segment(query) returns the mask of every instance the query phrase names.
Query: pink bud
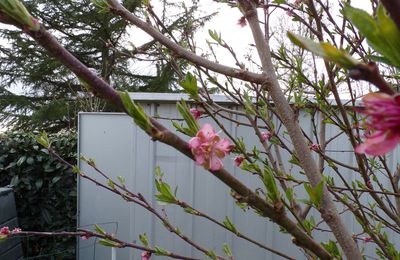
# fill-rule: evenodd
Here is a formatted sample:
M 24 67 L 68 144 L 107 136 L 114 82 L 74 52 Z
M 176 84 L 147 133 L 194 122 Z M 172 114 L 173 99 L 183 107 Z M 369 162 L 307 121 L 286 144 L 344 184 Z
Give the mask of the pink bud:
M 372 183 L 371 180 L 368 180 L 366 184 L 366 185 L 369 189 L 373 189 Z
M 198 120 L 200 117 L 202 113 L 200 110 L 193 108 L 192 109 L 191 107 L 190 112 L 193 116 L 195 120 Z
M 147 251 L 143 252 L 141 254 L 141 260 L 149 260 L 151 256 L 151 252 Z
M 9 235 L 10 233 L 9 227 L 7 226 L 5 226 L 1 228 L 0 231 L 0 235 Z
M 21 232 L 22 231 L 21 228 L 16 227 L 16 229 L 15 227 L 12 231 L 13 234 L 17 234 Z
M 244 157 L 244 156 L 239 155 L 241 156 L 237 156 L 234 158 L 234 162 L 235 166 L 240 167 L 241 164 L 245 158 Z
M 310 150 L 317 152 L 321 149 L 320 148 L 319 144 L 314 144 L 314 143 L 310 145 L 309 146 Z
M 263 132 L 261 133 L 262 141 L 265 142 L 266 140 L 270 140 L 273 135 L 271 132 L 267 131 L 268 132 Z
M 361 238 L 365 244 L 366 243 L 373 241 L 372 240 L 372 238 L 370 237 L 363 237 Z
M 87 240 L 91 238 L 91 236 L 87 235 L 82 235 L 81 238 L 83 240 Z
M 238 25 L 242 26 L 240 27 L 244 27 L 248 24 L 247 23 L 245 16 L 242 16 L 238 21 Z

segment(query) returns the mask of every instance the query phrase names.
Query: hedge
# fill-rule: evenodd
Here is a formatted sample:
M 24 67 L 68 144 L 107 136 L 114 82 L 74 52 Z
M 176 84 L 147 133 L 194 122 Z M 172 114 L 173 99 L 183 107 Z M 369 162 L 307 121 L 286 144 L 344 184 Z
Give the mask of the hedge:
M 39 146 L 31 133 L 15 132 L 8 132 L 0 135 L 0 186 L 12 185 L 15 193 L 19 224 L 23 230 L 38 231 L 72 231 L 76 229 L 76 175 L 65 165 L 57 161 Z M 25 237 L 23 241 L 24 255 L 30 259 L 74 259 L 76 242 L 75 238 L 67 238 Z M 72 163 L 76 164 L 76 133 L 63 133 L 51 136 L 52 146 L 63 158 Z

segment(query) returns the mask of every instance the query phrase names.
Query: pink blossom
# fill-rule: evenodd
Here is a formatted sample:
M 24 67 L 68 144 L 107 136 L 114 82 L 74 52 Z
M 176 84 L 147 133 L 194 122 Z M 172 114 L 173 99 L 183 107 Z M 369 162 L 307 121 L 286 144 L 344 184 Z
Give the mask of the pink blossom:
M 0 231 L 0 235 L 9 235 L 10 233 L 9 227 L 7 226 L 5 226 L 1 228 Z
M 314 143 L 309 145 L 310 150 L 315 151 L 316 152 L 320 150 L 320 148 L 319 144 L 316 144 Z
M 200 117 L 202 113 L 200 110 L 193 108 L 192 109 L 191 107 L 190 112 L 193 116 L 195 120 L 198 120 Z
M 15 228 L 10 232 L 13 234 L 17 234 L 23 231 L 22 230 L 22 229 L 17 227 Z
M 194 138 L 189 140 L 189 147 L 196 160 L 196 164 L 201 165 L 205 168 L 214 171 L 220 170 L 224 166 L 221 159 L 230 153 L 234 146 L 230 143 L 228 139 L 221 139 L 210 124 L 204 124 Z
M 365 108 L 359 112 L 367 115 L 367 121 L 364 125 L 366 128 L 365 141 L 356 147 L 355 151 L 362 154 L 363 153 L 368 155 L 377 156 L 383 155 L 393 150 L 400 141 L 400 96 L 392 96 L 382 93 L 371 93 L 364 96 L 362 100 L 364 104 Z
M 87 235 L 82 235 L 81 238 L 83 240 L 87 240 L 91 238 L 91 236 Z
M 294 16 L 292 15 L 294 14 L 292 9 L 288 9 L 286 12 L 286 16 L 287 15 L 290 17 Z
M 235 166 L 240 167 L 241 164 L 245 158 L 244 157 L 244 156 L 239 155 L 241 156 L 237 156 L 234 158 L 234 162 Z
M 245 16 L 242 16 L 238 21 L 238 25 L 242 26 L 240 27 L 244 27 L 248 24 L 247 23 Z
M 149 260 L 151 256 L 151 252 L 147 251 L 143 252 L 141 254 L 141 260 Z
M 270 140 L 273 135 L 271 132 L 267 131 L 266 132 L 262 132 L 261 135 L 262 141 L 265 142 L 266 140 Z

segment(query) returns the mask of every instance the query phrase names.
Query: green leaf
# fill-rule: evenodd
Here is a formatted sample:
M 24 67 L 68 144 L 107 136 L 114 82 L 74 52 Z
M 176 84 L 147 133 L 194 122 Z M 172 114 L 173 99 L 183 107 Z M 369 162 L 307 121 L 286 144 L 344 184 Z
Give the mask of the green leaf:
M 302 48 L 306 49 L 310 51 L 316 55 L 322 57 L 327 60 L 334 62 L 338 65 L 345 68 L 350 69 L 354 68 L 360 63 L 352 57 L 346 52 L 338 49 L 332 45 L 328 43 L 322 42 L 318 43 L 310 39 L 288 32 L 288 36 L 291 41 L 295 44 Z
M 218 258 L 215 252 L 213 251 L 207 251 L 206 253 L 207 257 L 208 257 L 214 260 L 218 260 Z
M 50 149 L 51 143 L 48 136 L 46 132 L 42 131 L 44 132 L 39 133 L 41 134 L 37 136 L 35 136 L 35 140 L 44 147 L 48 149 L 49 147 Z
M 164 256 L 171 255 L 169 254 L 171 253 L 166 250 L 160 247 L 155 246 L 154 251 L 155 249 L 155 255 L 160 256 L 166 255 Z
M 372 48 L 383 56 L 382 61 L 389 60 L 389 63 L 399 67 L 400 65 L 400 33 L 396 25 L 390 17 L 386 13 L 383 6 L 379 5 L 377 9 L 377 15 L 376 19 L 363 10 L 346 5 L 343 9 L 344 16 L 359 30 L 362 35 L 366 37 L 368 43 Z
M 4 12 L 5 13 L 9 16 L 13 18 L 14 20 L 22 25 L 26 26 L 30 29 L 36 31 L 40 30 L 40 25 L 35 18 L 32 17 L 25 7 L 20 1 L 16 0 L 1 0 L 0 3 L 0 11 Z
M 236 228 L 228 216 L 226 216 L 224 221 L 223 222 L 224 226 L 229 230 L 235 234 L 239 234 L 238 230 Z
M 272 169 L 268 167 L 265 167 L 264 170 L 263 175 L 263 179 L 262 179 L 265 186 L 268 198 L 273 202 L 277 202 L 281 200 L 281 196 L 275 181 L 275 178 Z
M 337 245 L 334 241 L 330 240 L 326 243 L 322 243 L 322 245 L 331 255 L 333 257 L 336 259 L 342 259 L 340 251 Z
M 184 211 L 189 214 L 196 215 L 199 213 L 195 210 L 191 208 L 184 208 Z
M 17 166 L 21 166 L 25 161 L 26 160 L 26 156 L 21 156 L 18 160 L 16 164 Z
M 73 165 L 72 170 L 74 173 L 79 174 L 80 174 L 80 170 L 78 166 L 77 165 Z
M 217 42 L 217 43 L 221 44 L 222 42 L 221 35 L 214 30 L 210 30 L 209 28 L 208 32 L 211 38 Z
M 117 178 L 120 183 L 120 184 L 124 186 L 126 183 L 126 179 L 125 178 L 121 176 L 117 176 Z
M 121 246 L 120 243 L 107 239 L 101 239 L 97 242 L 100 244 L 104 246 L 111 247 L 119 247 Z
M 326 181 L 322 180 L 313 188 L 310 184 L 305 183 L 304 186 L 308 194 L 309 194 L 310 200 L 317 209 L 319 209 L 321 200 L 322 200 L 323 194 L 323 189 Z
M 137 125 L 147 133 L 151 133 L 151 131 L 153 127 L 148 116 L 141 106 L 134 103 L 130 97 L 128 92 L 122 92 L 120 91 L 118 92 L 120 96 L 125 109 L 128 115 L 132 117 Z
M 147 234 L 145 233 L 143 234 L 139 234 L 139 238 L 142 244 L 146 247 L 150 247 L 149 240 L 148 242 Z
M 156 199 L 160 202 L 170 204 L 174 204 L 178 201 L 175 196 L 170 187 L 168 183 L 163 182 L 160 177 L 160 179 L 156 179 L 155 182 L 156 188 L 159 193 L 155 195 Z
M 106 231 L 98 225 L 96 224 L 93 226 L 95 227 L 95 231 L 100 234 L 103 235 L 107 235 Z
M 177 102 L 176 106 L 178 111 L 182 116 L 186 123 L 188 127 L 184 128 L 182 125 L 178 127 L 174 127 L 176 128 L 182 132 L 189 136 L 195 136 L 200 129 L 199 122 L 195 119 L 190 111 L 190 109 L 184 100 L 183 99 L 179 102 Z
M 286 4 L 287 1 L 285 0 L 274 0 L 273 3 L 278 4 Z
M 109 187 L 114 190 L 115 188 L 115 183 L 110 179 L 108 179 L 107 182 L 108 187 Z
M 190 98 L 194 100 L 199 100 L 197 81 L 197 80 L 195 76 L 188 72 L 186 75 L 185 80 L 179 83 L 183 88 L 186 93 L 189 94 Z
M 43 179 L 37 179 L 35 183 L 36 189 L 40 190 L 39 189 L 43 186 Z
M 287 198 L 289 202 L 293 202 L 294 200 L 294 192 L 292 187 L 288 187 L 285 193 L 286 197 Z
M 13 176 L 13 177 L 10 182 L 10 185 L 13 186 L 17 186 L 19 182 L 19 177 L 20 176 L 17 175 Z
M 231 249 L 228 244 L 224 243 L 223 246 L 223 250 L 226 256 L 231 257 L 233 257 L 233 254 Z
M 246 113 L 250 115 L 255 115 L 258 113 L 256 113 L 252 98 L 249 95 L 246 91 L 245 91 L 243 95 L 244 101 L 244 105 Z

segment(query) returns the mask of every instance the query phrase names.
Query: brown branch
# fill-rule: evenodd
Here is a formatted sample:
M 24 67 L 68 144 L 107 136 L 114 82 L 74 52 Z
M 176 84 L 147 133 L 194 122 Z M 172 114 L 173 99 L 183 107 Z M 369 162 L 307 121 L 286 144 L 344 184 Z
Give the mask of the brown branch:
M 262 84 L 268 80 L 267 76 L 262 74 L 253 73 L 245 70 L 227 66 L 216 63 L 197 55 L 194 53 L 183 48 L 155 29 L 149 24 L 139 18 L 126 9 L 120 4 L 114 0 L 107 0 L 111 6 L 110 11 L 121 17 L 132 24 L 138 27 L 144 31 L 166 47 L 174 53 L 176 57 L 186 59 L 198 65 L 224 75 L 239 79 L 246 81 L 255 83 Z
M 400 30 L 400 11 L 399 13 L 400 7 L 400 1 L 398 0 L 381 0 L 381 2 L 387 11 L 390 15 L 393 20 L 396 24 L 399 30 Z
M 373 62 L 369 62 L 368 64 L 359 64 L 353 69 L 349 71 L 349 76 L 354 79 L 357 80 L 363 80 L 368 82 L 376 86 L 381 92 L 386 93 L 390 95 L 394 95 L 396 93 L 393 89 L 385 80 L 380 74 L 379 71 L 377 64 Z
M 13 234 L 9 235 L 9 237 L 30 236 L 35 236 L 54 237 L 59 236 L 63 237 L 70 236 L 80 236 L 95 237 L 112 241 L 118 244 L 117 248 L 124 248 L 128 247 L 146 251 L 153 253 L 157 253 L 157 250 L 151 248 L 138 245 L 134 243 L 128 242 L 123 241 L 117 238 L 110 234 L 101 234 L 85 229 L 78 229 L 78 232 L 45 232 L 27 231 L 23 231 Z M 169 252 L 166 256 L 171 258 L 187 260 L 201 260 L 197 258 L 188 257 Z

